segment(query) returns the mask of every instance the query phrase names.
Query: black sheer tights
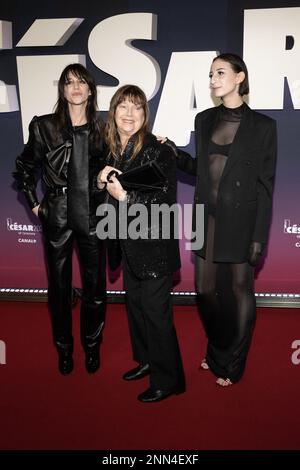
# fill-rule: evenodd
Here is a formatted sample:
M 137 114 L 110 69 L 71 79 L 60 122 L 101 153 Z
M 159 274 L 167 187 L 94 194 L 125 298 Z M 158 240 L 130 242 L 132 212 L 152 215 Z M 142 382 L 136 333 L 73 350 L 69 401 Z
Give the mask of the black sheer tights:
M 250 345 L 253 327 L 256 312 L 255 307 L 255 298 L 253 290 L 253 279 L 254 269 L 247 263 L 234 264 L 228 263 L 214 263 L 212 258 L 215 220 L 209 215 L 207 238 L 206 260 L 196 256 L 196 286 L 198 294 L 200 311 L 208 339 L 208 343 L 206 359 L 208 364 L 217 377 L 228 378 L 233 382 L 239 381 L 243 373 L 248 350 Z

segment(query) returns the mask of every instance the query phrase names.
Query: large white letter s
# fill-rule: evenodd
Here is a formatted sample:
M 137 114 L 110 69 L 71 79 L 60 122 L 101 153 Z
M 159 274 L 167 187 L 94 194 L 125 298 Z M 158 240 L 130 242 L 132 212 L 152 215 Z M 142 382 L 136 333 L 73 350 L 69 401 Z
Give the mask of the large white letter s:
M 106 19 L 97 24 L 91 32 L 88 41 L 88 48 L 91 59 L 98 68 L 119 79 L 119 86 L 126 84 L 132 83 L 142 87 L 149 101 L 157 92 L 160 85 L 160 67 L 154 58 L 144 52 L 133 47 L 131 43 L 134 39 L 139 39 L 156 40 L 157 32 L 157 16 L 150 13 L 128 13 L 114 16 Z M 100 93 L 99 100 L 101 110 L 108 110 L 110 101 L 112 96 L 118 87 L 97 86 Z

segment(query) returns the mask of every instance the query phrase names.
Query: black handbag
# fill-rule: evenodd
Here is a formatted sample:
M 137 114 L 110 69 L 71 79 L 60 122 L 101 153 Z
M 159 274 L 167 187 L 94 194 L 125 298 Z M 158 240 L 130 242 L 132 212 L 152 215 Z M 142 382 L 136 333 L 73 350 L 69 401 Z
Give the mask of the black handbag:
M 166 184 L 166 177 L 156 161 L 152 161 L 140 166 L 132 169 L 120 174 L 113 170 L 107 175 L 107 180 L 110 181 L 111 176 L 115 175 L 125 190 L 132 190 L 136 189 L 142 191 L 152 191 L 160 189 L 163 189 Z

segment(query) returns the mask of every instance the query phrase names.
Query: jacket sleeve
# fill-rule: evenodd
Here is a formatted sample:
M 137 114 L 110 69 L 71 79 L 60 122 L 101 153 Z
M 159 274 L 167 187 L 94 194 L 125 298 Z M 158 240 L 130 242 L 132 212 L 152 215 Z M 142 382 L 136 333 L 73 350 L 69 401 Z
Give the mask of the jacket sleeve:
M 184 151 L 178 148 L 174 142 L 169 139 L 167 139 L 166 144 L 171 148 L 174 153 L 176 157 L 176 163 L 178 168 L 182 171 L 192 175 L 196 175 L 197 164 L 196 163 L 196 159 L 191 157 L 191 155 Z
M 104 124 L 99 114 L 98 115 L 98 119 L 96 123 L 96 131 L 95 129 L 94 139 L 91 139 L 90 144 L 90 155 L 91 155 L 89 168 L 90 180 L 90 188 L 92 195 L 98 197 L 100 193 L 105 193 L 106 185 L 103 189 L 99 189 L 97 183 L 97 178 L 99 173 L 106 165 L 106 156 L 108 152 L 104 140 Z
M 277 154 L 277 137 L 276 122 L 272 120 L 265 135 L 263 146 L 263 156 L 260 162 L 257 191 L 258 195 L 257 215 L 256 220 L 253 238 L 253 241 L 263 243 L 267 242 L 272 213 L 272 201 L 276 166 Z
M 200 144 L 199 144 L 201 124 L 201 113 L 198 113 L 195 118 L 195 132 L 196 154 L 196 158 L 194 158 L 189 154 L 182 150 L 178 149 L 178 156 L 176 160 L 178 168 L 183 171 L 189 174 L 196 176 L 197 172 L 197 168 L 199 153 Z
M 178 151 L 178 155 L 176 159 L 177 166 L 180 170 L 184 172 L 192 175 L 196 175 L 197 169 L 197 159 L 192 157 L 191 155 L 184 151 L 178 148 L 177 153 Z
M 16 158 L 16 168 L 12 175 L 16 179 L 18 190 L 24 192 L 29 205 L 31 209 L 39 204 L 36 193 L 37 176 L 41 167 L 44 154 L 44 148 L 40 134 L 37 117 L 35 116 L 30 123 L 29 128 L 29 138 L 21 155 Z

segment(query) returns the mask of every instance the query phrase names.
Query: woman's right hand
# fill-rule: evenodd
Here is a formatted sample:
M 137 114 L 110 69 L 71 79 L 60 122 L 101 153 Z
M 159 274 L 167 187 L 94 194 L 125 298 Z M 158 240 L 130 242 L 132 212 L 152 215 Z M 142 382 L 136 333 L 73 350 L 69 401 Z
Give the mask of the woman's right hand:
M 169 137 L 156 136 L 157 142 L 158 140 L 161 144 L 165 144 L 169 146 L 172 150 L 176 157 L 178 157 L 178 151 L 177 147 L 175 143 L 169 139 L 167 138 Z
M 39 217 L 39 212 L 38 214 L 40 205 L 39 203 L 38 205 L 32 208 L 32 212 L 33 212 L 35 216 Z
M 108 175 L 111 171 L 115 171 L 119 174 L 123 173 L 119 170 L 111 166 L 107 165 L 100 171 L 97 177 L 97 183 L 106 183 L 108 182 L 107 177 Z
M 156 138 L 158 142 L 159 141 L 161 144 L 166 143 L 166 142 L 168 139 L 167 137 L 159 136 L 157 134 Z

